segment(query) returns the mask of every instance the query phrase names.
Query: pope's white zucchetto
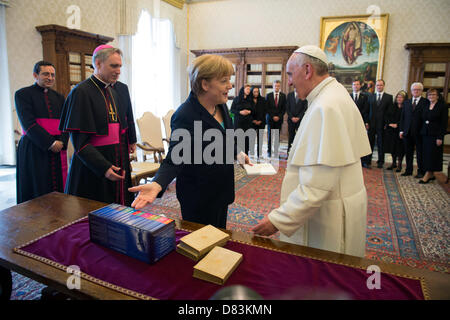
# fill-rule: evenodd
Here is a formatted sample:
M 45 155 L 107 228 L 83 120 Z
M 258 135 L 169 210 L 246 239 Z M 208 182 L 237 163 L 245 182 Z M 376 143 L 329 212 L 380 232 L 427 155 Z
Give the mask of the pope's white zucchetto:
M 325 53 L 318 47 L 314 45 L 306 45 L 304 46 L 303 46 L 294 51 L 296 53 L 302 53 L 318 59 L 328 65 L 328 61 Z

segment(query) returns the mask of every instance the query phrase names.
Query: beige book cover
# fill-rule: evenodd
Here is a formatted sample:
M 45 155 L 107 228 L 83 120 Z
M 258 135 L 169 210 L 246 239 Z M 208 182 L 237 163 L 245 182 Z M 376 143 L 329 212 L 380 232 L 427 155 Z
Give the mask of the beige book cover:
M 272 164 L 268 163 L 256 163 L 252 166 L 245 164 L 243 166 L 245 170 L 247 175 L 272 175 L 276 174 L 276 171 Z
M 222 285 L 226 282 L 229 277 L 238 266 L 243 259 L 243 254 L 236 252 L 217 246 L 216 246 L 200 261 L 194 267 L 193 277 L 207 281 L 217 284 Z
M 211 225 L 207 225 L 185 236 L 180 239 L 180 244 L 182 248 L 191 253 L 197 256 L 201 257 L 211 250 L 213 247 L 218 245 L 221 246 L 225 245 L 230 237 L 228 233 L 222 231 L 215 227 Z

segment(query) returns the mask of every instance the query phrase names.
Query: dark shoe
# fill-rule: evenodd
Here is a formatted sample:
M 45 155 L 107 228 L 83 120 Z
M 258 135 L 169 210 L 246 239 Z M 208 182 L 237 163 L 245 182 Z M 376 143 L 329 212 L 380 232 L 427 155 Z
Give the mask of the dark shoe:
M 419 184 L 426 184 L 430 182 L 432 180 L 430 179 L 426 181 L 425 181 L 421 179 L 420 181 L 419 179 Z
M 398 167 L 395 171 L 397 172 L 401 172 L 402 171 L 402 167 Z
M 377 168 L 383 168 L 383 164 L 379 164 L 381 163 L 377 164 Z
M 429 181 L 436 180 L 436 177 L 434 176 L 430 178 Z
M 385 169 L 389 170 L 392 170 L 396 168 L 396 166 L 394 165 L 392 165 L 387 168 Z
M 413 174 L 410 172 L 406 172 L 405 170 L 405 172 L 400 175 L 403 176 L 410 176 Z
M 419 173 L 415 176 L 413 177 L 420 179 L 424 177 L 424 175 L 420 173 Z
M 362 165 L 364 168 L 371 169 L 371 165 L 366 163 L 362 163 Z

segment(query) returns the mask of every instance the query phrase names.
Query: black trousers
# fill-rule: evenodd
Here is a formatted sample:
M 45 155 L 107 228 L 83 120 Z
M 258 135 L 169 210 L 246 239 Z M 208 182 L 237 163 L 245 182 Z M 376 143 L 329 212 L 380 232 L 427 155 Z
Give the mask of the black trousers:
M 413 173 L 413 167 L 414 149 L 416 149 L 416 153 L 418 169 L 418 174 L 425 174 L 423 163 L 423 150 L 422 135 L 408 135 L 403 138 L 405 146 L 406 168 L 405 172 L 409 173 Z
M 267 133 L 268 139 L 268 155 L 270 156 L 272 155 L 272 140 L 274 144 L 274 148 L 279 147 L 279 142 L 280 132 L 282 125 L 283 121 L 282 116 L 278 122 L 274 122 L 268 114 L 267 113 L 266 118 L 268 126 L 268 135 Z M 274 137 L 271 130 L 278 130 L 278 141 L 273 141 Z M 276 154 L 278 154 L 278 150 L 273 150 Z
M 378 154 L 378 158 L 377 163 L 382 165 L 383 163 L 384 165 L 384 160 L 383 139 L 383 128 L 376 128 L 372 129 L 369 129 L 368 135 L 371 148 L 373 154 L 374 144 L 375 146 L 375 141 L 376 139 Z M 367 158 L 368 163 L 370 164 L 372 160 L 372 154 L 370 154 Z
M 295 137 L 295 135 L 299 127 L 300 123 L 300 121 L 299 121 L 296 123 L 295 123 L 288 119 L 288 152 L 289 152 Z
M 217 206 L 212 203 L 205 203 L 202 205 L 193 205 L 190 203 L 184 203 L 180 202 L 181 212 L 183 220 L 194 222 L 206 225 L 210 224 L 216 227 L 225 229 L 226 227 L 228 209 L 228 205 L 222 206 Z

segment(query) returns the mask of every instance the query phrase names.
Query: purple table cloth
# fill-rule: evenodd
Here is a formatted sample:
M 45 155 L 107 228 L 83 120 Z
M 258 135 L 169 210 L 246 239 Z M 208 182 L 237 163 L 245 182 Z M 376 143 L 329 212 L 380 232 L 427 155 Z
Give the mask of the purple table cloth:
M 168 299 L 175 300 L 208 299 L 223 287 L 192 277 L 195 262 L 173 251 L 152 266 L 148 264 L 96 244 L 90 242 L 88 219 L 84 218 L 54 232 L 15 249 L 17 253 L 25 255 L 64 270 L 71 265 L 79 266 L 83 278 L 132 296 L 143 299 Z M 224 247 L 243 254 L 244 259 L 223 286 L 244 285 L 255 291 L 265 299 L 374 299 L 424 299 L 424 280 L 419 278 L 415 279 L 381 272 L 380 284 L 382 289 L 367 289 L 367 279 L 372 275 L 362 269 L 285 253 L 230 240 Z M 189 232 L 177 230 L 177 240 Z

